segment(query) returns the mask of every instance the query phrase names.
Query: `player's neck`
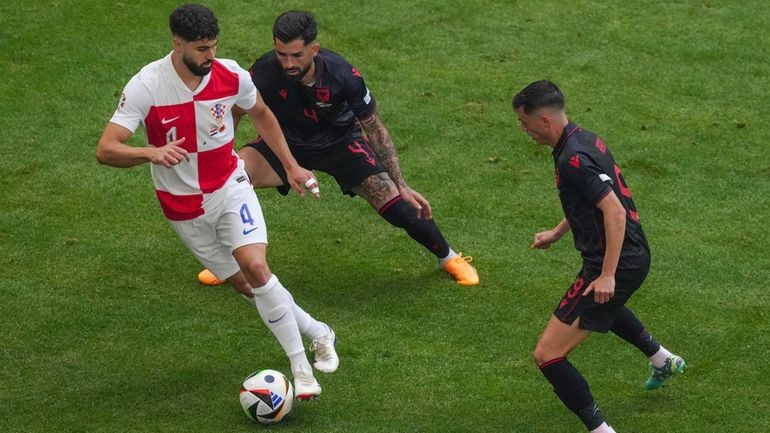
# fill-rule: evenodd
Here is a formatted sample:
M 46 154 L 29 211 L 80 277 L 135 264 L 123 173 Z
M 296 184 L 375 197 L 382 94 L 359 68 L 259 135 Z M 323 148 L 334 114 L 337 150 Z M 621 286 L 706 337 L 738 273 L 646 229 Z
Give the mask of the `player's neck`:
M 554 119 L 551 130 L 548 136 L 549 145 L 553 148 L 557 146 L 569 122 L 567 116 L 559 116 Z
M 313 60 L 310 67 L 307 72 L 300 80 L 301 84 L 308 87 L 312 87 L 316 83 L 315 72 L 315 61 Z
M 172 64 L 176 73 L 189 90 L 194 91 L 198 88 L 203 79 L 203 77 L 192 73 L 182 60 L 182 59 L 172 54 Z

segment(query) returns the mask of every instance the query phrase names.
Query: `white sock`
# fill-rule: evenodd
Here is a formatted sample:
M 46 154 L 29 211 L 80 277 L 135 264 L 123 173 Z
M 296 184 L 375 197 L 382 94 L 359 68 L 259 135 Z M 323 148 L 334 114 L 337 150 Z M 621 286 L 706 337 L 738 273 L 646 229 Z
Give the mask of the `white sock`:
M 595 429 L 590 431 L 590 433 L 616 433 L 616 431 L 610 426 L 605 422 Z
M 648 358 L 654 367 L 660 368 L 665 365 L 665 361 L 674 355 L 661 345 L 659 351 L 654 354 Z
M 301 335 L 313 340 L 321 337 L 329 332 L 328 327 L 323 323 L 318 321 L 310 315 L 294 302 L 293 296 L 289 293 L 289 296 L 292 302 L 294 315 Z
M 307 371 L 312 371 L 306 356 L 302 340 L 294 314 L 293 303 L 290 295 L 274 274 L 264 286 L 252 289 L 256 299 L 256 307 L 262 320 L 276 338 L 290 359 L 292 371 L 302 370 Z
M 457 254 L 450 246 L 448 255 L 446 257 L 439 259 L 440 265 L 443 265 L 456 256 Z

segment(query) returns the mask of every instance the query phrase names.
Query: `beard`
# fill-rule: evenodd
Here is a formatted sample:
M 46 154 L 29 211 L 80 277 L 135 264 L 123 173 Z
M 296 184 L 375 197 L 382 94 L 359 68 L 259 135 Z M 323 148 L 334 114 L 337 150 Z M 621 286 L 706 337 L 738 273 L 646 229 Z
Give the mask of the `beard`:
M 211 71 L 212 63 L 208 61 L 203 63 L 199 65 L 189 58 L 185 56 L 183 56 L 182 60 L 187 67 L 194 75 L 202 77 L 206 75 Z
M 295 68 L 283 69 L 284 75 L 288 78 L 295 81 L 299 81 L 306 76 L 308 72 L 312 65 L 312 62 L 305 67 L 301 69 L 299 68 Z M 290 74 L 289 71 L 293 72 L 297 72 L 299 73 Z

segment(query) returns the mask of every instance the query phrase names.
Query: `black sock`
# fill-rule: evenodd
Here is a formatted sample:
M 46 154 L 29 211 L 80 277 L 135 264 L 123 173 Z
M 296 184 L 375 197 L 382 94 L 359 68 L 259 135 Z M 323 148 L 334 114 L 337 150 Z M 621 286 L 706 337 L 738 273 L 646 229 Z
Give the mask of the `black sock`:
M 539 367 L 542 373 L 551 384 L 556 394 L 566 407 L 578 416 L 585 425 L 589 431 L 595 429 L 605 422 L 605 418 L 596 404 L 587 383 L 580 373 L 564 358 L 556 358 L 545 363 Z
M 433 219 L 417 218 L 416 209 L 404 200 L 398 195 L 379 209 L 379 214 L 392 225 L 396 227 L 403 228 L 409 236 L 425 247 L 439 259 L 446 257 L 449 253 L 449 247 L 435 223 Z
M 659 351 L 660 345 L 646 330 L 643 325 L 630 309 L 624 306 L 610 329 L 615 334 L 636 347 L 648 357 L 653 355 Z

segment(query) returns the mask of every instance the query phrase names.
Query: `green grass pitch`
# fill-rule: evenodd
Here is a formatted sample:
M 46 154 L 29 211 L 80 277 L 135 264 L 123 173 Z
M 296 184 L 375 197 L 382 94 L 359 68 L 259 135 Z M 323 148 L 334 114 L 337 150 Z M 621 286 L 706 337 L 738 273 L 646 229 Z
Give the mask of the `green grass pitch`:
M 258 191 L 269 227 L 271 267 L 305 309 L 336 327 L 341 368 L 332 375 L 318 374 L 325 391 L 317 402 L 297 404 L 285 423 L 273 431 L 341 433 L 464 432 L 568 433 L 585 431 L 579 421 L 560 404 L 531 360 L 533 346 L 552 309 L 578 269 L 579 257 L 568 237 L 546 252 L 528 249 L 533 233 L 556 225 L 561 217 L 550 153 L 521 132 L 509 104 L 513 94 L 531 81 L 547 77 L 563 87 L 571 119 L 601 135 L 612 149 L 633 192 L 653 253 L 652 272 L 630 304 L 657 339 L 686 358 L 690 369 L 661 392 L 645 392 L 646 359 L 614 336 L 593 336 L 570 357 L 587 378 L 602 409 L 618 432 L 760 432 L 770 426 L 770 300 L 770 236 L 766 225 L 770 210 L 770 103 L 770 7 L 766 1 L 687 0 L 669 1 L 576 0 L 532 2 L 506 0 L 254 1 L 209 1 L 221 22 L 219 57 L 236 59 L 244 68 L 270 47 L 272 19 L 288 8 L 314 10 L 320 22 L 320 43 L 345 55 L 364 75 L 398 147 L 407 181 L 431 201 L 436 219 L 453 248 L 474 256 L 483 284 L 470 288 L 458 286 L 439 270 L 431 256 L 376 216 L 361 200 L 341 197 L 333 180 L 323 175 L 321 201 L 284 198 L 271 189 Z M 240 380 L 259 368 L 289 369 L 287 359 L 255 313 L 230 289 L 201 287 L 194 278 L 199 266 L 166 224 L 156 202 L 147 165 L 124 171 L 96 164 L 94 147 L 126 81 L 144 65 L 171 51 L 167 17 L 178 3 L 168 1 L 10 0 L 0 2 L 0 397 L 0 431 L 7 433 L 70 432 L 252 432 L 269 430 L 247 420 L 238 403 Z M 255 133 L 246 126 L 237 134 L 241 145 Z M 132 143 L 143 145 L 143 132 Z

